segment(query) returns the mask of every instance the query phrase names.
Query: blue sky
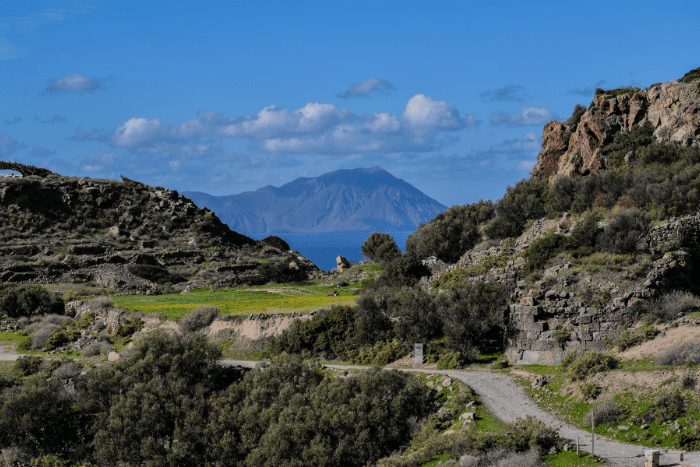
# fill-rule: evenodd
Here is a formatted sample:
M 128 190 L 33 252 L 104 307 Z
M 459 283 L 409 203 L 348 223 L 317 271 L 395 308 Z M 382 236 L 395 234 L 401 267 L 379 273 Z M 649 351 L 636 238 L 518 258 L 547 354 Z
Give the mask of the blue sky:
M 508 185 L 527 176 L 538 152 L 542 124 L 553 118 L 567 118 L 576 103 L 589 104 L 595 87 L 639 86 L 674 79 L 700 64 L 697 33 L 700 28 L 700 3 L 692 0 L 563 2 L 559 1 L 267 1 L 1 0 L 0 17 L 0 158 L 42 165 L 64 174 L 113 178 L 120 175 L 180 190 L 198 190 L 218 194 L 236 193 L 341 168 L 381 166 L 447 205 L 500 196 Z

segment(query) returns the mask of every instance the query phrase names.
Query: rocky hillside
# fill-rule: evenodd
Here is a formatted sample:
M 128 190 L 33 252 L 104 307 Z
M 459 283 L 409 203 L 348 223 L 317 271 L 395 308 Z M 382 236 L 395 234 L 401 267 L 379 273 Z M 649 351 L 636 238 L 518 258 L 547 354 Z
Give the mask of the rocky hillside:
M 606 91 L 599 88 L 589 108 L 577 107 L 571 118 L 564 122 L 554 121 L 545 125 L 542 138 L 542 149 L 533 172 L 536 176 L 568 175 L 597 173 L 609 167 L 607 156 L 615 136 L 621 133 L 629 132 L 636 126 L 649 125 L 657 141 L 677 142 L 687 146 L 700 146 L 700 69 L 694 69 L 679 80 L 656 84 L 644 89 L 630 87 Z
M 603 350 L 624 340 L 645 339 L 643 323 L 669 323 L 697 310 L 700 299 L 700 84 L 700 68 L 677 80 L 640 89 L 628 88 L 598 92 L 588 108 L 578 107 L 567 122 L 551 122 L 544 127 L 542 149 L 532 177 L 508 189 L 486 222 L 479 221 L 480 239 L 454 264 L 446 264 L 435 258 L 424 261 L 432 270 L 432 277 L 422 279 L 426 289 L 448 289 L 475 282 L 495 282 L 505 285 L 510 295 L 506 354 L 512 363 L 556 364 L 570 351 L 592 349 Z M 433 221 L 436 230 L 450 232 L 449 226 L 440 227 L 440 218 Z
M 304 277 L 316 267 L 304 258 L 295 256 L 232 231 L 209 210 L 198 208 L 188 199 L 171 190 L 149 186 L 124 178 L 120 182 L 61 176 L 42 169 L 10 163 L 0 163 L 0 169 L 14 171 L 14 174 L 0 175 L 0 283 L 82 283 L 109 288 L 154 293 L 164 290 L 206 286 L 229 286 L 242 283 L 263 283 L 269 280 Z
M 406 182 L 395 177 L 380 167 L 364 169 L 341 170 L 311 178 L 300 178 L 280 187 L 269 186 L 256 191 L 227 196 L 213 196 L 203 193 L 187 193 L 198 205 L 210 208 L 233 229 L 252 234 L 262 234 L 292 232 L 396 231 L 401 230 L 411 230 L 443 211 L 445 207 Z

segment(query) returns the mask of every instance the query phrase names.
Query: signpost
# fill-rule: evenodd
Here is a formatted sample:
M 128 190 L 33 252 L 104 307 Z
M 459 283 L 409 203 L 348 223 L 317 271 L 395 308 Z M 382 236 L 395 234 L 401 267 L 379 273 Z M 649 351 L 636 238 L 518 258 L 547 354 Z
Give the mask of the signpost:
M 423 365 L 423 343 L 415 343 L 414 346 L 414 361 L 416 365 Z

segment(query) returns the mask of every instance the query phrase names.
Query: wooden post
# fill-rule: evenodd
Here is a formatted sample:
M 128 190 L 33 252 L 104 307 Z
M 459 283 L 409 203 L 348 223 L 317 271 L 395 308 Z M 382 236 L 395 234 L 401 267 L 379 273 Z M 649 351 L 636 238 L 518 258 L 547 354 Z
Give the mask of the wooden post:
M 576 444 L 576 454 L 579 455 L 580 451 L 580 435 L 577 435 Z
M 595 456 L 595 422 L 592 416 L 591 419 L 591 452 L 592 456 Z

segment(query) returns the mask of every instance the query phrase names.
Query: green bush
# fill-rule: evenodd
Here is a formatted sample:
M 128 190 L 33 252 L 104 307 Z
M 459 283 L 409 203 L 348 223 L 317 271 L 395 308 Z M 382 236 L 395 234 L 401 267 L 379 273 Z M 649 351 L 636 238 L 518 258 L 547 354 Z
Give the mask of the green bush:
M 141 318 L 135 316 L 120 318 L 120 322 L 114 334 L 119 337 L 130 337 L 137 332 L 139 332 L 143 328 L 144 322 Z
M 637 245 L 649 228 L 649 220 L 645 213 L 635 210 L 626 210 L 621 212 L 608 222 L 600 236 L 599 245 L 604 249 L 616 253 L 631 253 L 637 250 Z
M 628 410 L 611 399 L 606 399 L 592 406 L 588 413 L 584 419 L 584 424 L 589 425 L 593 422 L 595 425 L 599 425 L 603 423 L 611 423 L 620 421 L 626 418 L 629 414 Z
M 491 238 L 501 238 L 516 237 L 522 233 L 527 221 L 540 218 L 546 214 L 545 205 L 545 198 L 548 186 L 546 181 L 532 178 L 518 182 L 515 186 L 508 188 L 504 197 L 495 205 L 496 216 L 486 228 L 485 232 Z
M 574 381 L 582 380 L 593 374 L 606 371 L 617 368 L 620 363 L 618 359 L 609 354 L 593 351 L 586 351 L 581 353 L 574 352 L 567 354 L 566 358 L 562 361 L 562 367 L 566 368 L 569 378 Z
M 490 201 L 480 201 L 473 204 L 458 206 L 453 206 L 428 223 L 420 226 L 408 239 L 406 245 L 406 252 L 420 258 L 434 256 L 448 263 L 454 263 L 467 251 L 471 249 L 480 239 L 479 226 L 493 217 L 494 210 L 493 205 Z
M 179 323 L 181 328 L 189 332 L 195 332 L 208 326 L 219 316 L 219 310 L 217 307 L 209 306 L 200 306 L 182 318 Z
M 44 350 L 54 350 L 64 345 L 74 341 L 79 338 L 81 334 L 79 330 L 72 327 L 63 327 L 54 331 L 53 331 L 47 340 L 44 346 Z
M 410 254 L 406 254 L 398 257 L 387 264 L 383 272 L 375 281 L 371 286 L 375 288 L 382 287 L 394 287 L 413 286 L 423 277 L 430 275 L 430 271 L 422 262 L 419 258 Z
M 64 303 L 62 299 L 50 293 L 42 287 L 36 286 L 15 286 L 0 291 L 0 313 L 4 313 L 11 317 L 25 317 L 42 314 L 64 314 Z
M 612 143 L 604 148 L 604 153 L 606 154 L 607 162 L 610 167 L 621 167 L 624 163 L 624 158 L 627 153 L 631 151 L 636 151 L 643 147 L 648 146 L 655 142 L 654 132 L 654 128 L 648 121 L 643 124 L 633 126 L 629 132 L 621 132 L 616 135 Z
M 645 324 L 639 327 L 631 329 L 625 329 L 621 334 L 617 344 L 620 351 L 622 351 L 640 344 L 656 337 L 659 333 L 655 326 L 649 324 Z
M 408 354 L 409 350 L 408 346 L 393 338 L 392 340 L 384 342 L 378 342 L 370 347 L 364 347 L 355 352 L 349 352 L 349 360 L 354 363 L 364 365 L 385 366 L 392 362 L 404 357 Z
M 540 452 L 547 452 L 553 448 L 560 448 L 562 444 L 562 440 L 555 429 L 549 427 L 542 422 L 531 417 L 516 420 L 510 433 L 510 441 L 512 448 L 516 451 L 521 452 L 526 451 L 532 448 L 540 450 Z
M 525 272 L 529 274 L 543 269 L 548 261 L 562 251 L 564 245 L 565 237 L 561 235 L 549 232 L 544 235 L 532 241 L 530 245 L 524 253 L 523 256 L 526 261 L 525 268 Z
M 674 391 L 661 393 L 656 399 L 648 414 L 649 417 L 658 422 L 665 422 L 675 420 L 686 414 L 688 406 L 688 402 L 681 392 L 677 390 Z
M 395 241 L 391 235 L 382 233 L 373 233 L 363 242 L 362 249 L 362 255 L 377 263 L 384 264 L 388 263 L 400 256 L 401 253 Z
M 31 375 L 37 373 L 40 369 L 43 360 L 39 357 L 33 356 L 22 356 L 15 361 L 15 365 L 22 375 L 26 376 Z
M 438 311 L 443 323 L 443 331 L 449 349 L 456 351 L 460 354 L 460 358 L 466 361 L 475 359 L 479 353 L 490 353 L 503 350 L 503 338 L 505 331 L 505 314 L 509 297 L 508 290 L 502 285 L 492 282 L 478 282 L 467 286 L 453 289 L 439 295 L 437 302 Z
M 597 245 L 597 240 L 601 230 L 598 226 L 599 216 L 594 212 L 589 212 L 580 219 L 576 224 L 567 240 L 567 249 L 574 250 L 586 248 L 593 248 Z
M 598 385 L 592 382 L 582 383 L 580 387 L 581 392 L 585 399 L 589 400 L 596 399 L 602 392 L 602 388 Z
M 292 250 L 290 246 L 286 241 L 281 238 L 277 236 L 269 236 L 260 241 L 266 244 L 285 252 Z

